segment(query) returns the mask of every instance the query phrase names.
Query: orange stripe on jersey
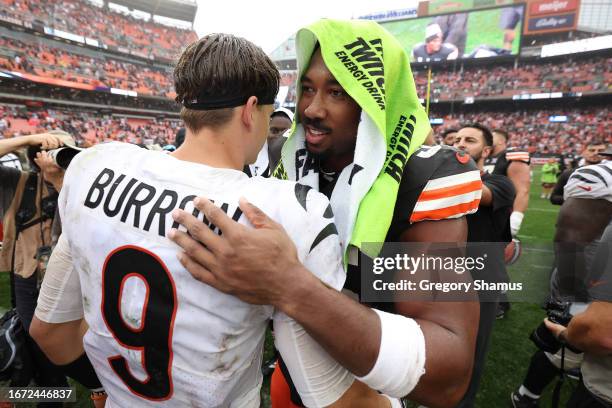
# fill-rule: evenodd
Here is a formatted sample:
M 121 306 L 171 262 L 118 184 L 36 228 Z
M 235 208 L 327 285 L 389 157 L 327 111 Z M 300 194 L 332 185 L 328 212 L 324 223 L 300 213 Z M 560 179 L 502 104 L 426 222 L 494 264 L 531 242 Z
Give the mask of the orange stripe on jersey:
M 506 157 L 510 160 L 517 158 L 529 158 L 529 155 L 527 154 L 515 154 L 511 155 L 507 155 Z
M 410 222 L 412 223 L 425 220 L 439 220 L 451 218 L 457 218 L 463 215 L 477 211 L 480 201 L 480 197 L 470 202 L 460 204 L 435 210 L 417 212 L 413 212 L 410 218 Z
M 507 160 L 512 161 L 520 160 L 521 161 L 529 161 L 529 153 L 525 152 L 514 152 L 510 153 L 506 153 L 506 156 Z
M 477 191 L 482 189 L 482 184 L 481 180 L 474 180 L 476 181 L 469 182 L 447 187 L 430 190 L 429 191 L 425 190 L 419 195 L 418 201 L 424 201 L 445 198 Z

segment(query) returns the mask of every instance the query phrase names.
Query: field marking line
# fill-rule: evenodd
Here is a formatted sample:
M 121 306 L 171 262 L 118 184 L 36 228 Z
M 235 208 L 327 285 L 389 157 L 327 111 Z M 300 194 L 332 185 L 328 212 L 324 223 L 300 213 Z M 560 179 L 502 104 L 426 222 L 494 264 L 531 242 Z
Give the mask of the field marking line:
M 524 252 L 539 252 L 548 253 L 552 253 L 555 251 L 551 249 L 547 249 L 533 248 L 523 247 L 522 250 Z

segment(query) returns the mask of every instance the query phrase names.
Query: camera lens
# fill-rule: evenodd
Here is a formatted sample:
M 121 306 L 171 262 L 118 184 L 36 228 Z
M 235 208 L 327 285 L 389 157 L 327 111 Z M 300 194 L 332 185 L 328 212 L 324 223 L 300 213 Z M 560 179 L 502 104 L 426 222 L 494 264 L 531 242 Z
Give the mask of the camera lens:
M 530 340 L 540 349 L 544 351 L 548 352 L 552 354 L 556 353 L 560 349 L 562 345 L 554 336 L 546 326 L 543 321 L 532 333 L 530 336 Z

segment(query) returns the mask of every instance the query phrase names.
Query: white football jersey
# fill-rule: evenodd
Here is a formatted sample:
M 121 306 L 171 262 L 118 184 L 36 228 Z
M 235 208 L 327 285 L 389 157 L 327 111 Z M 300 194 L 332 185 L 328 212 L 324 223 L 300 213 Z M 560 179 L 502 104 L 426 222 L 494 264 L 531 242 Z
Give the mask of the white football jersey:
M 195 280 L 176 258 L 179 248 L 165 236 L 173 226 L 172 209 L 182 208 L 204 218 L 193 206 L 192 200 L 197 196 L 207 197 L 239 223 L 247 223 L 238 206 L 238 198 L 244 197 L 282 225 L 296 245 L 300 261 L 323 281 L 338 291 L 343 287 L 345 276 L 342 266 L 340 245 L 328 200 L 322 194 L 291 182 L 258 177 L 250 178 L 240 171 L 214 168 L 177 159 L 162 152 L 149 151 L 129 144 L 109 143 L 87 149 L 74 158 L 66 174 L 59 202 L 64 235 L 80 280 L 84 313 L 89 329 L 84 339 L 85 349 L 109 397 L 107 406 L 126 407 L 158 406 L 237 407 L 259 407 L 259 391 L 262 379 L 260 371 L 262 350 L 267 322 L 272 317 L 283 316 L 271 307 L 250 305 Z
M 573 172 L 564 188 L 564 199 L 573 198 L 598 199 L 603 199 L 612 202 L 612 162 L 605 162 L 598 164 L 585 166 L 577 169 Z

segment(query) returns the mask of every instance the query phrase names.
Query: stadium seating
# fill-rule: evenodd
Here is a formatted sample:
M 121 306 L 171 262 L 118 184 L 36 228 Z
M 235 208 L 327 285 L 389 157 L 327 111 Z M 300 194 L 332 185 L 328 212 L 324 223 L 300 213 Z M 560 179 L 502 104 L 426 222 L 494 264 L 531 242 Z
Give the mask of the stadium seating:
M 548 62 L 521 62 L 516 66 L 506 64 L 469 66 L 457 71 L 436 69 L 432 74 L 431 99 L 437 101 L 462 100 L 466 97 L 493 97 L 510 99 L 515 95 L 544 92 L 581 92 L 606 91 L 612 88 L 612 58 L 598 56 L 583 59 Z M 140 95 L 158 96 L 173 99 L 174 95 L 170 67 L 164 68 L 119 59 L 108 54 L 96 52 L 96 57 L 77 53 L 49 46 L 50 41 L 43 42 L 36 40 L 27 42 L 25 36 L 21 40 L 0 36 L 0 69 L 25 73 L 35 76 L 34 81 L 46 82 L 40 78 L 59 79 L 73 83 L 135 91 Z M 281 71 L 281 86 L 290 86 L 286 102 L 294 102 L 295 97 L 294 86 L 297 76 L 296 71 Z M 425 99 L 427 84 L 427 71 L 413 68 L 418 95 Z M 63 83 L 66 86 L 78 86 Z
M 437 134 L 448 128 L 457 127 L 464 123 L 477 122 L 483 123 L 492 128 L 506 129 L 511 135 L 510 146 L 528 150 L 531 154 L 544 153 L 580 153 L 585 144 L 592 140 L 602 140 L 612 144 L 612 130 L 607 124 L 612 122 L 612 110 L 607 107 L 600 108 L 546 109 L 542 110 L 465 113 L 449 115 L 438 115 L 431 113 L 431 118 L 440 117 L 445 123 L 435 129 Z M 81 144 L 88 145 L 113 140 L 120 140 L 135 143 L 157 143 L 161 145 L 173 143 L 175 134 L 180 125 L 179 120 L 161 120 L 142 118 L 120 118 L 101 115 L 91 111 L 71 112 L 58 110 L 28 111 L 23 107 L 19 109 L 14 108 L 0 108 L 0 120 L 5 119 L 8 124 L 7 129 L 0 129 L 0 138 L 29 134 L 55 128 L 62 128 L 77 136 Z M 567 116 L 567 122 L 563 123 L 550 122 L 549 117 L 558 115 Z
M 0 107 L 0 120 L 4 119 L 8 125 L 6 129 L 0 129 L 0 138 L 7 137 L 16 137 L 58 128 L 65 130 L 75 136 L 79 144 L 83 146 L 89 146 L 101 142 L 114 141 L 116 140 L 139 144 L 148 144 L 155 143 L 162 145 L 174 143 L 174 137 L 181 124 L 179 120 L 158 120 L 154 118 L 121 118 L 98 114 L 92 111 L 71 112 L 60 110 L 44 110 L 33 112 L 27 110 L 23 107 Z
M 514 95 L 525 93 L 552 92 L 582 92 L 608 90 L 612 87 L 612 58 L 600 57 L 594 57 L 585 59 L 567 60 L 561 62 L 520 62 L 516 68 L 507 65 L 467 67 L 461 71 L 453 72 L 449 70 L 432 72 L 431 98 L 441 100 L 463 99 L 469 96 L 481 97 L 486 96 L 493 96 L 510 98 Z M 415 80 L 420 97 L 425 97 L 427 85 L 427 71 L 420 70 L 414 70 Z
M 608 91 L 612 90 L 612 58 L 603 56 L 596 56 L 562 61 L 536 61 L 530 62 L 520 61 L 516 66 L 499 63 L 464 67 L 455 71 L 448 67 L 434 68 L 430 93 L 431 100 L 438 102 L 457 100 L 462 101 L 467 97 L 486 97 L 502 99 L 511 99 L 516 95 L 547 92 L 582 93 Z M 422 68 L 412 67 L 418 94 L 422 99 L 426 98 L 428 72 Z M 292 84 L 284 103 L 291 104 L 295 103 L 296 94 Z M 289 71 L 282 71 L 281 85 L 289 84 L 292 76 Z
M 141 94 L 174 98 L 172 78 L 169 71 L 118 60 L 98 52 L 99 58 L 91 57 L 67 52 L 58 48 L 52 48 L 40 43 L 28 43 L 10 38 L 0 37 L 0 69 L 32 74 L 37 77 L 61 79 L 66 81 L 97 86 L 117 88 L 125 90 L 135 91 Z M 40 82 L 45 80 L 38 78 L 32 78 Z
M 612 110 L 608 107 L 601 108 L 576 108 L 564 110 L 558 109 L 553 110 L 549 109 L 523 111 L 519 110 L 496 112 L 464 113 L 452 115 L 440 115 L 444 120 L 444 124 L 435 130 L 439 134 L 447 128 L 455 128 L 463 124 L 477 122 L 482 123 L 493 129 L 500 128 L 510 132 L 511 138 L 508 145 L 527 150 L 531 153 L 580 153 L 585 145 L 592 140 L 603 141 L 612 144 L 612 130 L 609 125 L 612 120 Z M 550 122 L 550 116 L 567 115 L 567 122 Z M 434 112 L 429 117 L 437 117 Z
M 141 20 L 96 6 L 84 0 L 0 0 L 3 14 L 31 23 L 35 20 L 42 21 L 47 26 L 64 31 L 96 40 L 107 46 L 114 47 L 120 51 L 134 52 L 146 58 L 150 56 L 173 60 L 186 45 L 196 40 L 197 36 L 193 30 L 184 30 Z
M 158 111 L 147 115 L 173 115 L 177 110 L 170 63 L 153 62 L 115 53 L 125 52 L 145 57 L 174 59 L 183 47 L 197 38 L 195 32 L 143 21 L 97 6 L 86 0 L 0 0 L 0 14 L 30 22 L 41 21 L 47 26 L 97 40 L 114 52 L 79 47 L 7 28 L 0 29 L 0 70 L 15 72 L 28 81 L 15 81 L 2 85 L 3 91 L 47 98 L 73 100 L 96 104 Z M 612 91 L 612 58 L 609 53 L 595 56 L 577 56 L 560 60 L 529 58 L 516 61 L 496 61 L 492 64 L 473 62 L 432 68 L 431 98 L 434 102 L 461 101 L 468 97 L 510 100 L 516 95 L 550 92 L 593 94 Z M 443 119 L 444 123 L 436 132 L 468 122 L 478 121 L 494 128 L 504 128 L 513 135 L 510 144 L 536 153 L 549 152 L 580 152 L 582 144 L 594 138 L 612 141 L 612 131 L 607 125 L 612 119 L 611 109 L 579 107 L 566 109 L 544 105 L 527 111 L 500 106 L 485 112 L 467 107 L 452 115 L 436 114 L 436 108 L 445 113 L 443 104 L 433 103 L 430 117 Z M 60 127 L 78 135 L 82 143 L 88 144 L 111 140 L 123 140 L 139 143 L 155 140 L 161 144 L 172 142 L 179 121 L 160 121 L 153 119 L 120 119 L 90 111 L 61 111 L 48 108 L 35 111 L 7 109 L 0 110 L 0 119 L 4 119 L 11 125 L 0 129 L 1 137 L 10 137 Z M 296 100 L 295 84 L 298 78 L 295 70 L 281 70 L 281 86 L 289 87 L 284 103 L 293 107 Z M 417 64 L 413 69 L 418 95 L 425 99 L 427 87 L 427 71 Z M 109 92 L 111 88 L 137 93 L 138 98 L 119 96 Z M 567 115 L 567 122 L 555 123 L 549 121 L 549 116 Z

